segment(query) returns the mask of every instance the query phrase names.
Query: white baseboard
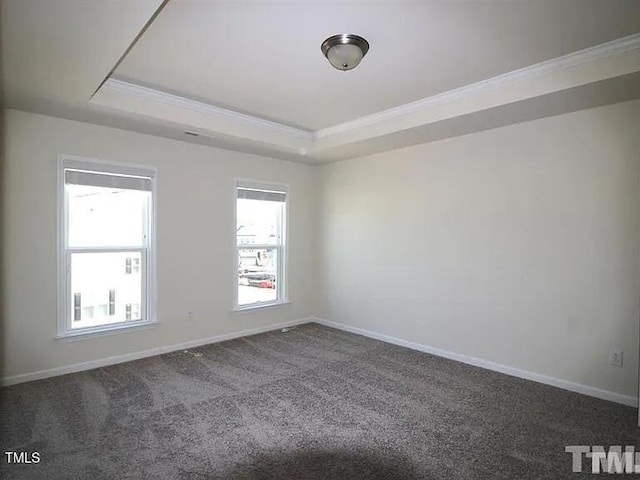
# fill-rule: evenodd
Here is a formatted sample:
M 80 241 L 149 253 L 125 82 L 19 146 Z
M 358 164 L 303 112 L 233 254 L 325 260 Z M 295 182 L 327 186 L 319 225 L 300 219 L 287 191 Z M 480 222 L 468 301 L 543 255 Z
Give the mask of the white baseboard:
M 460 362 L 517 377 L 553 386 L 567 390 L 602 399 L 634 407 L 638 407 L 638 398 L 586 385 L 576 383 L 500 364 L 483 359 L 469 356 L 417 343 L 316 317 L 310 317 L 301 319 L 273 324 L 246 330 L 159 347 L 60 367 L 6 377 L 1 380 L 0 384 L 5 386 L 98 368 L 180 350 L 195 348 L 200 346 L 234 339 L 312 322 L 415 350 L 454 360 Z
M 428 346 L 408 341 L 402 339 L 339 323 L 320 318 L 313 317 L 313 321 L 322 325 L 361 335 L 378 340 L 457 361 L 467 364 L 552 386 L 578 393 L 634 407 L 638 407 L 638 398 L 586 385 L 576 383 L 500 364 L 490 361 Z
M 177 344 L 162 346 L 142 351 L 135 352 L 59 367 L 6 377 L 0 381 L 1 386 L 6 386 L 41 379 L 98 368 L 180 350 L 192 348 L 239 338 L 307 323 L 314 321 L 313 317 L 273 324 L 226 334 L 184 342 Z

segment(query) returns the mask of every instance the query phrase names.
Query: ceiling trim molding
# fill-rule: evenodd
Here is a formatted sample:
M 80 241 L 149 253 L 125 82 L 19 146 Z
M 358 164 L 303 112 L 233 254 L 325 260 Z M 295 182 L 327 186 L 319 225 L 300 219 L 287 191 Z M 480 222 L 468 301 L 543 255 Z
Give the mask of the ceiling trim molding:
M 357 119 L 315 131 L 315 138 L 324 138 L 328 137 L 393 119 L 422 112 L 437 106 L 464 99 L 468 97 L 503 87 L 507 84 L 538 77 L 574 67 L 590 63 L 640 48 L 640 33 L 639 33 L 574 52 L 487 79 L 402 105 L 361 117 Z
M 129 82 L 121 79 L 109 78 L 91 99 L 92 103 L 174 123 L 204 136 L 227 135 L 246 141 L 269 145 L 304 156 L 309 156 L 352 143 L 380 137 L 403 130 L 562 90 L 622 75 L 640 70 L 640 33 L 638 33 L 542 62 L 409 103 L 316 131 L 308 131 Z
M 194 100 L 112 77 L 105 82 L 103 88 L 126 95 L 157 102 L 174 107 L 250 126 L 259 128 L 263 130 L 275 132 L 311 142 L 315 136 L 314 132 L 300 129 L 272 121 L 215 106 L 207 103 Z

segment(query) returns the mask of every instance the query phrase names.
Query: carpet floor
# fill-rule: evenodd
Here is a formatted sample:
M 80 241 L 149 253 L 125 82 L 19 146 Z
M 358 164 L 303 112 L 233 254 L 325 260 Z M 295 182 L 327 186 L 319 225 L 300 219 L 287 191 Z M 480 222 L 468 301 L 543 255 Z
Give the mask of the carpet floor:
M 314 324 L 306 324 L 285 332 L 272 332 L 93 370 L 3 388 L 0 392 L 0 411 L 2 451 L 40 452 L 40 463 L 27 465 L 0 461 L 0 479 L 136 479 L 504 479 L 594 478 L 591 474 L 571 473 L 571 455 L 564 450 L 565 445 L 639 445 L 635 409 L 515 378 Z

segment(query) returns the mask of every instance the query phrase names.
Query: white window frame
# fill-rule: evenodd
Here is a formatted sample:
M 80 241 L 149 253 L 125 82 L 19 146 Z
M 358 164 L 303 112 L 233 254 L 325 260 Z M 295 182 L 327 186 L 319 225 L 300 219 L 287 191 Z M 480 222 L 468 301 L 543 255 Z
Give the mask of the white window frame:
M 58 155 L 57 178 L 58 270 L 58 307 L 56 339 L 85 338 L 150 327 L 158 323 L 156 307 L 156 220 L 157 190 L 156 185 L 157 169 L 151 166 L 130 164 L 80 157 L 72 155 Z M 119 175 L 148 177 L 151 181 L 151 194 L 148 219 L 146 227 L 147 240 L 145 247 L 90 247 L 70 248 L 68 244 L 68 197 L 65 186 L 65 172 L 67 168 L 77 169 L 89 172 L 109 173 Z M 72 328 L 71 281 L 70 261 L 72 253 L 93 252 L 119 252 L 117 251 L 141 252 L 141 270 L 146 271 L 142 278 L 142 286 L 144 298 L 141 308 L 141 320 L 124 322 L 83 328 Z
M 233 262 L 232 287 L 233 295 L 232 310 L 238 312 L 289 304 L 288 293 L 288 276 L 289 212 L 290 194 L 288 185 L 240 178 L 235 180 L 233 191 Z M 282 231 L 280 236 L 281 240 L 279 244 L 254 244 L 239 246 L 237 242 L 237 204 L 239 188 L 249 188 L 278 191 L 285 194 L 284 210 L 281 227 Z M 239 250 L 244 248 L 267 249 L 276 249 L 278 261 L 277 265 L 278 271 L 276 286 L 276 300 L 272 301 L 238 305 L 238 274 Z

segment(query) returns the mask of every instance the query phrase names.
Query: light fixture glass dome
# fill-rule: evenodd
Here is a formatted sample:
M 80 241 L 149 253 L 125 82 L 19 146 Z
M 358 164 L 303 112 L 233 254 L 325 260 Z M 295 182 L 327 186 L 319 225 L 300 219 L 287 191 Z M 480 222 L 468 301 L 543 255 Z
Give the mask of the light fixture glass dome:
M 331 64 L 337 69 L 345 71 L 355 68 L 366 54 L 369 48 L 368 42 L 363 38 L 359 36 L 351 34 L 341 34 L 330 37 L 324 41 L 321 47 L 322 51 Z

